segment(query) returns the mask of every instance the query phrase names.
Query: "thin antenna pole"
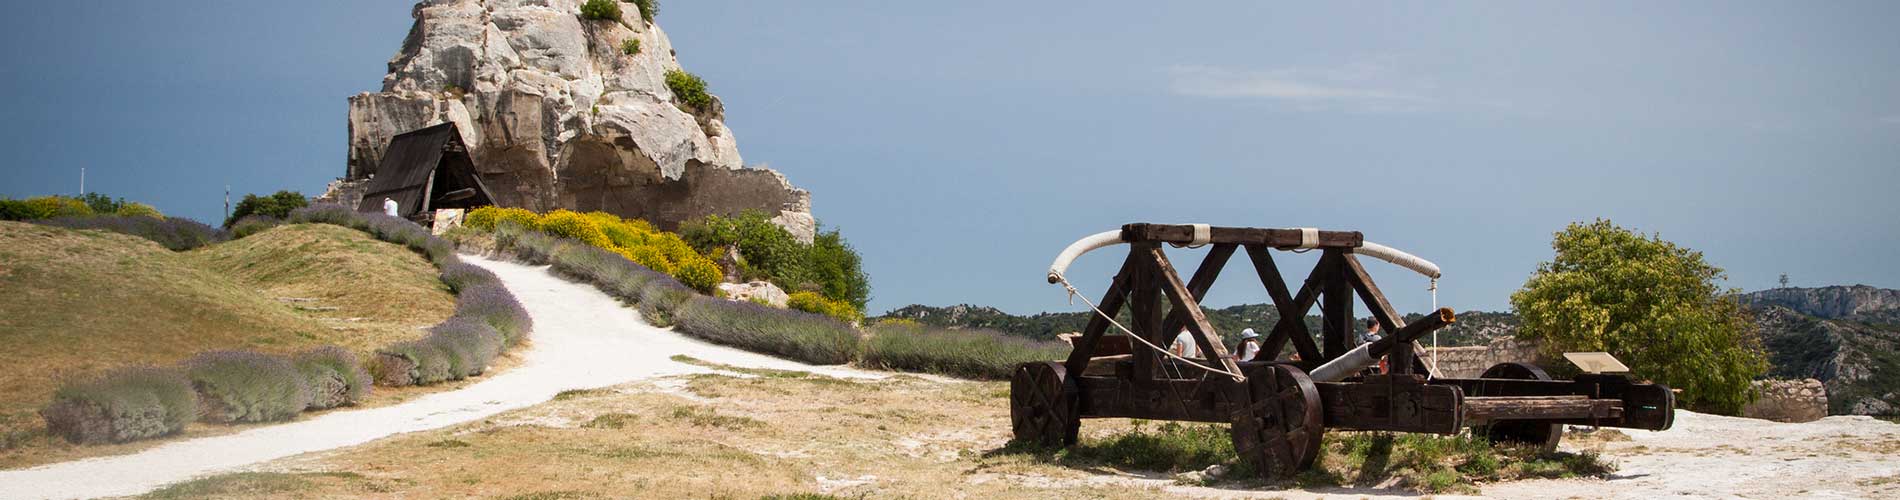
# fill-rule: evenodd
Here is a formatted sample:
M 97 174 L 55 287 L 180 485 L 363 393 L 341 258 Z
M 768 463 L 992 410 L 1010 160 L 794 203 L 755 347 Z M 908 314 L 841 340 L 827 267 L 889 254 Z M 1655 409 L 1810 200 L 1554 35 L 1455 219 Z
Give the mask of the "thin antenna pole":
M 228 220 L 230 215 L 230 185 L 225 185 L 224 204 L 224 218 Z

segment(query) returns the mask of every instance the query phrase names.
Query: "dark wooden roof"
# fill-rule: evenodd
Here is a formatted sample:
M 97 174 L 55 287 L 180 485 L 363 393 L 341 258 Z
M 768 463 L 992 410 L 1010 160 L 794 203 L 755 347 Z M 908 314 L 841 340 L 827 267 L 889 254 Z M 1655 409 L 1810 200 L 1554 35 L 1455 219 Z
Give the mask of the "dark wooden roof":
M 466 157 L 467 148 L 462 143 L 459 133 L 453 123 L 444 123 L 396 135 L 387 148 L 364 196 L 357 209 L 364 212 L 382 212 L 385 198 L 393 199 L 399 203 L 399 216 L 410 217 L 422 211 L 432 175 L 443 164 L 445 151 L 453 151 Z M 468 166 L 473 177 L 472 165 L 464 161 L 452 163 Z M 482 189 L 485 198 L 486 190 Z

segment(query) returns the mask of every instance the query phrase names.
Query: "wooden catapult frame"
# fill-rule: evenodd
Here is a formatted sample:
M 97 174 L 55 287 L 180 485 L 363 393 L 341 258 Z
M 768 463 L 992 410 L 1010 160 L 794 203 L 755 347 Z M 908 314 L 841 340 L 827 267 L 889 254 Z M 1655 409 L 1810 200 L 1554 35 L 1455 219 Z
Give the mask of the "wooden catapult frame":
M 1409 324 L 1391 306 L 1353 251 L 1365 242 L 1360 232 L 1257 228 L 1206 227 L 1198 239 L 1193 226 L 1136 223 L 1123 226 L 1120 237 L 1130 249 L 1121 266 L 1066 360 L 1020 364 L 1012 376 L 1012 424 L 1017 438 L 1058 446 L 1074 444 L 1081 418 L 1122 418 L 1230 423 L 1237 452 L 1267 478 L 1285 478 L 1311 466 L 1326 428 L 1453 434 L 1470 427 L 1495 439 L 1555 447 L 1563 424 L 1666 429 L 1672 422 L 1674 398 L 1667 386 L 1634 383 L 1619 375 L 1584 375 L 1572 380 L 1553 380 L 1535 365 L 1502 363 L 1475 379 L 1434 378 L 1419 357 L 1415 339 L 1456 321 L 1450 309 L 1442 309 Z M 1199 307 L 1227 261 L 1244 249 L 1279 316 L 1262 343 L 1259 360 L 1243 362 L 1230 353 Z M 1362 300 L 1387 336 L 1367 347 L 1372 356 L 1385 358 L 1390 371 L 1331 381 L 1313 381 L 1306 372 L 1344 357 L 1352 347 L 1354 297 Z M 1301 248 L 1322 252 L 1318 261 L 1295 293 L 1283 279 L 1271 252 Z M 1164 245 L 1208 244 L 1209 250 L 1185 283 L 1164 251 Z M 1166 347 L 1184 327 L 1200 349 L 1202 369 L 1164 356 L 1141 344 Z M 1126 307 L 1132 319 L 1126 327 L 1146 343 L 1110 331 L 1110 320 Z M 1314 305 L 1320 305 L 1321 326 L 1317 342 L 1304 321 Z M 1290 343 L 1298 359 L 1278 359 Z

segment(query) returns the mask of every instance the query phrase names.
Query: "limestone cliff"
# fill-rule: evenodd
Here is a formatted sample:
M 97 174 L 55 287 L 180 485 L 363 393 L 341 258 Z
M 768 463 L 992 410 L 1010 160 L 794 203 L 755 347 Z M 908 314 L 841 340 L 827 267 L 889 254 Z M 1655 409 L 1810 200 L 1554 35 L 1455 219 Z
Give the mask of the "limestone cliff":
M 347 204 L 374 171 L 391 136 L 446 121 L 456 122 L 496 203 L 533 209 L 601 210 L 625 216 L 645 218 L 667 229 L 693 217 L 760 209 L 805 241 L 814 232 L 809 193 L 793 186 L 776 170 L 745 167 L 719 103 L 692 113 L 680 106 L 664 81 L 668 71 L 681 69 L 668 39 L 658 25 L 644 21 L 632 4 L 624 4 L 621 20 L 589 20 L 580 16 L 580 0 L 423 0 L 412 9 L 415 24 L 390 65 L 380 91 L 350 97 L 348 172 L 324 196 Z M 625 54 L 623 45 L 637 42 L 638 53 Z

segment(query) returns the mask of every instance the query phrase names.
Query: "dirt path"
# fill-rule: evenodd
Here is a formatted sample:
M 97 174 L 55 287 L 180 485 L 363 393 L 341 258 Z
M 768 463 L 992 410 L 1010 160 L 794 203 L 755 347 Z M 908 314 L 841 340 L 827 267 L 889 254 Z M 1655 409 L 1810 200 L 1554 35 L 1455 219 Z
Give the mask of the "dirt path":
M 840 377 L 879 377 L 877 373 L 834 367 L 816 367 L 698 341 L 646 324 L 637 313 L 591 287 L 564 281 L 539 268 L 467 256 L 464 260 L 495 272 L 528 310 L 536 325 L 532 344 L 524 351 L 522 365 L 461 390 L 433 394 L 393 406 L 331 413 L 289 423 L 255 428 L 235 434 L 180 441 L 128 455 L 95 458 L 18 470 L 0 471 L 0 498 L 80 498 L 139 494 L 169 483 L 303 453 L 355 445 L 396 434 L 440 428 L 547 401 L 562 390 L 603 387 L 650 377 L 712 371 L 706 368 L 671 361 L 669 357 L 680 354 L 720 364 L 747 367 L 806 371 Z
M 1618 470 L 1609 479 L 1520 481 L 1483 487 L 1485 495 L 1496 498 L 1549 499 L 1586 498 L 1646 499 L 1655 498 L 1787 498 L 1854 499 L 1900 498 L 1900 425 L 1861 416 L 1834 416 L 1814 422 L 1794 424 L 1685 412 L 1679 412 L 1673 428 L 1660 432 L 1625 430 L 1630 440 L 1603 443 L 1603 456 L 1616 464 Z

